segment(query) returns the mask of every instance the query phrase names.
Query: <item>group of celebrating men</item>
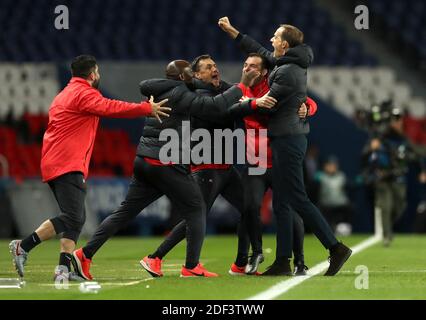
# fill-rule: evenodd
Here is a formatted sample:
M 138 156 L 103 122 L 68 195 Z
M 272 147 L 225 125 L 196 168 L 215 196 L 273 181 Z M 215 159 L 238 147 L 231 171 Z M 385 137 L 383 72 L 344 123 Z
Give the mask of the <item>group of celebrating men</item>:
M 229 35 L 247 55 L 243 68 L 240 84 L 231 85 L 221 80 L 219 69 L 211 56 L 202 54 L 191 63 L 185 60 L 174 60 L 167 65 L 165 78 L 141 81 L 140 92 L 151 100 L 137 104 L 107 99 L 97 91 L 100 77 L 96 58 L 86 55 L 76 57 L 71 64 L 72 78 L 68 85 L 53 101 L 49 111 L 49 124 L 44 136 L 41 165 L 43 181 L 48 183 L 59 205 L 60 215 L 46 221 L 28 237 L 10 242 L 10 249 L 17 272 L 22 277 L 29 252 L 41 242 L 61 234 L 61 249 L 59 263 L 71 281 L 91 280 L 90 268 L 93 257 L 106 241 L 124 227 L 152 202 L 166 195 L 182 219 L 155 251 L 140 261 L 141 266 L 154 277 L 162 277 L 162 259 L 180 242 L 186 238 L 186 259 L 181 271 L 181 277 L 217 277 L 216 273 L 207 270 L 199 261 L 206 229 L 206 217 L 217 197 L 221 195 L 240 212 L 241 217 L 238 229 L 238 253 L 228 272 L 232 275 L 290 276 L 306 274 L 303 245 L 305 222 L 330 254 L 330 265 L 325 275 L 334 276 L 351 255 L 352 250 L 338 241 L 321 213 L 308 198 L 303 181 L 303 164 L 309 130 L 308 117 L 316 113 L 316 103 L 307 96 L 307 71 L 313 60 L 312 50 L 304 41 L 303 32 L 291 25 L 280 25 L 271 39 L 273 52 L 268 51 L 253 39 L 234 28 L 226 16 L 218 21 L 219 27 Z M 85 221 L 86 178 L 100 116 L 128 118 L 148 116 L 136 153 L 133 176 L 126 197 L 119 207 L 100 224 L 95 233 L 85 246 L 76 250 L 76 244 Z M 218 129 L 234 129 L 238 118 L 243 121 L 246 132 L 246 166 L 242 171 L 226 161 L 209 161 L 199 164 L 186 164 L 181 161 L 183 149 L 176 161 L 161 161 L 162 148 L 168 143 L 159 137 L 164 129 L 182 130 L 183 121 L 190 121 L 191 129 L 203 128 L 212 133 Z M 270 187 L 273 191 L 273 209 L 277 226 L 275 261 L 264 273 L 257 271 L 263 260 L 260 208 L 264 194 Z M 264 167 L 264 174 L 252 176 L 249 169 L 254 166 Z M 255 157 L 264 144 L 268 149 L 264 160 Z M 212 144 L 211 154 L 222 152 L 224 147 Z M 267 129 L 268 136 L 260 135 L 261 129 Z M 293 271 L 290 264 L 294 253 Z M 75 271 L 71 273 L 71 263 Z

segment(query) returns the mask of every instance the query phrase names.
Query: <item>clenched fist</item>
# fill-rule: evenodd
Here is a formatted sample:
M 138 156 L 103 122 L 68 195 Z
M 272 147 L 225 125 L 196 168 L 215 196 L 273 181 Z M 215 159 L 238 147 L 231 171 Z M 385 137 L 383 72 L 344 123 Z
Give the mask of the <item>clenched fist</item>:
M 235 39 L 238 36 L 239 32 L 239 31 L 232 26 L 228 17 L 223 17 L 219 19 L 218 24 L 221 29 L 225 32 L 229 34 L 231 38 Z

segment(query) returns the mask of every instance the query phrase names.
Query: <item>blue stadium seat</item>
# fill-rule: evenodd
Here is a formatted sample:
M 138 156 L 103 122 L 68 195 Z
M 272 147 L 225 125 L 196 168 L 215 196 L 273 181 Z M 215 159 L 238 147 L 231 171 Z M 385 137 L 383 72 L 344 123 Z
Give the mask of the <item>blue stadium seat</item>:
M 424 68 L 426 61 L 426 53 L 422 50 L 422 46 L 426 37 L 426 21 L 424 18 L 426 15 L 426 3 L 422 0 L 408 0 L 404 1 L 392 0 L 369 0 L 370 9 L 375 16 L 375 20 L 380 20 L 384 22 L 383 31 L 386 37 L 395 41 L 395 39 L 402 41 L 402 52 L 410 53 L 410 59 L 417 59 L 418 65 Z M 413 55 L 413 52 L 418 53 Z
M 31 0 L 5 0 L 0 2 L 0 26 L 2 30 L 0 41 L 5 44 L 0 55 L 0 60 L 19 61 L 42 61 L 53 60 L 62 61 L 83 53 L 95 54 L 99 59 L 126 60 L 168 60 L 177 57 L 192 57 L 208 52 L 218 60 L 240 60 L 242 55 L 226 43 L 226 36 L 217 28 L 217 18 L 227 14 L 241 31 L 252 35 L 270 48 L 269 40 L 275 29 L 281 23 L 293 23 L 305 32 L 306 40 L 316 51 L 320 49 L 321 43 L 326 36 L 332 48 L 328 53 L 321 52 L 321 57 L 314 62 L 336 65 L 346 61 L 338 56 L 343 53 L 350 54 L 349 60 L 355 64 L 374 61 L 371 56 L 366 58 L 360 45 L 346 37 L 339 27 L 333 23 L 328 13 L 315 5 L 313 0 L 264 1 L 260 7 L 256 2 L 219 0 L 213 1 L 186 0 L 177 2 L 173 0 L 128 0 L 120 2 L 115 0 L 65 0 L 61 1 L 51 0 L 40 1 L 35 8 Z M 54 7 L 60 4 L 68 5 L 70 15 L 70 30 L 56 30 L 53 26 L 55 18 Z M 391 19 L 398 21 L 398 15 L 406 6 L 392 2 Z M 382 1 L 373 0 L 373 7 L 380 11 L 390 7 Z M 409 22 L 410 30 L 421 25 L 421 16 L 418 15 Z M 423 10 L 424 6 L 421 1 L 415 1 L 415 6 Z

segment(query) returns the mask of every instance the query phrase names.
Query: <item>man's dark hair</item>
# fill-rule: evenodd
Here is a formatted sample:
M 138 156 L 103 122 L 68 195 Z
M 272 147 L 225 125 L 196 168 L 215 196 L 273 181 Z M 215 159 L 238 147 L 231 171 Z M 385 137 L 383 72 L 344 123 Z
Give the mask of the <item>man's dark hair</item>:
M 284 40 L 288 42 L 290 47 L 291 48 L 301 44 L 304 42 L 304 35 L 302 31 L 296 27 L 291 25 L 286 24 L 282 24 L 279 26 L 284 28 L 284 29 L 281 35 L 282 40 Z
M 72 76 L 75 77 L 80 77 L 86 79 L 87 79 L 91 72 L 93 72 L 97 64 L 96 59 L 96 58 L 90 55 L 81 55 L 74 58 L 71 64 L 71 68 Z
M 261 65 L 262 69 L 269 69 L 269 67 L 270 67 L 268 62 L 265 57 L 257 53 L 250 53 L 247 58 L 252 57 L 256 57 L 261 59 Z
M 210 55 L 206 54 L 204 54 L 195 58 L 191 64 L 191 68 L 193 72 L 197 72 L 201 69 L 199 67 L 200 61 L 208 59 L 212 59 Z

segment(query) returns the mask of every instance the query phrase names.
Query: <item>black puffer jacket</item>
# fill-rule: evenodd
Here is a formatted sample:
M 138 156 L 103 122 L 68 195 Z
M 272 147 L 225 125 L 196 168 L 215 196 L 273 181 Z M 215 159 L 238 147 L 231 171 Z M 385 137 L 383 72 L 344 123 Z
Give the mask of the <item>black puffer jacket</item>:
M 217 110 L 212 110 L 212 112 L 206 111 L 202 113 L 191 113 L 191 124 L 194 129 L 199 128 L 213 129 L 233 128 L 233 120 L 229 117 L 227 109 L 223 109 L 221 112 L 217 112 Z M 196 93 L 202 96 L 208 96 L 212 97 L 223 93 L 227 90 L 232 87 L 228 82 L 221 81 L 219 87 L 216 87 L 211 84 L 202 81 L 197 79 L 194 79 L 192 86 Z
M 268 136 L 277 136 L 303 134 L 309 133 L 309 123 L 305 120 L 299 118 L 298 114 L 298 110 L 301 104 L 306 101 L 307 95 L 307 68 L 312 64 L 313 58 L 313 53 L 311 48 L 307 45 L 303 44 L 290 49 L 285 55 L 277 59 L 273 57 L 272 53 L 248 36 L 240 34 L 236 39 L 243 51 L 248 53 L 255 52 L 260 54 L 266 58 L 271 66 L 275 66 L 269 77 L 270 95 L 278 100 L 277 104 L 271 111 L 268 129 Z
M 228 129 L 233 130 L 235 126 L 234 123 L 234 119 L 230 115 L 227 108 L 219 112 L 212 110 L 212 112 L 207 111 L 202 113 L 191 113 L 191 125 L 192 129 L 197 129 L 201 128 L 209 131 L 212 138 L 214 135 L 214 130 L 217 129 L 221 130 Z M 221 81 L 219 86 L 217 87 L 199 80 L 195 79 L 193 85 L 196 93 L 203 96 L 209 96 L 211 97 L 222 93 L 229 89 L 231 85 L 223 81 Z M 211 163 L 215 162 L 213 156 L 219 152 L 215 147 L 214 138 L 211 141 L 211 154 L 212 156 Z M 222 163 L 225 163 L 225 147 L 223 143 L 217 147 L 221 148 L 222 159 Z
M 239 101 L 242 96 L 242 91 L 238 86 L 233 86 L 224 92 L 213 97 L 209 96 L 202 96 L 189 90 L 185 82 L 166 79 L 153 79 L 140 82 L 140 91 L 145 96 L 154 96 L 158 102 L 164 99 L 169 99 L 167 104 L 172 110 L 169 118 L 163 118 L 163 123 L 159 123 L 157 119 L 148 117 L 145 123 L 144 132 L 137 149 L 137 155 L 150 158 L 159 159 L 159 155 L 160 149 L 169 141 L 159 141 L 159 137 L 162 130 L 167 129 L 174 129 L 178 133 L 180 142 L 179 145 L 180 148 L 179 157 L 175 162 L 182 163 L 182 121 L 190 121 L 190 115 L 199 116 L 203 114 L 208 114 L 214 116 L 224 113 L 230 106 Z M 190 143 L 190 141 L 183 141 L 183 143 Z

